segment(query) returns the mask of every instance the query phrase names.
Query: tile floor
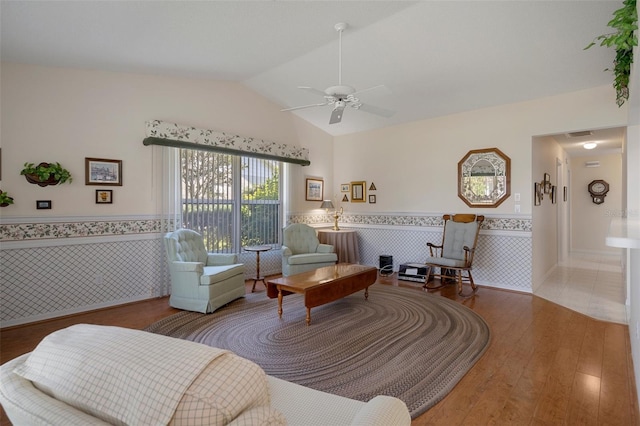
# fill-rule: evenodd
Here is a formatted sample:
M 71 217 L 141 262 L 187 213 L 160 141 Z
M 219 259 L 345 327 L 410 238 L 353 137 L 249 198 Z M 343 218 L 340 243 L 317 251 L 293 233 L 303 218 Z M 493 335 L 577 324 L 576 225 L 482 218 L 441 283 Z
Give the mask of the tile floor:
M 573 254 L 565 261 L 561 262 L 549 277 L 534 293 L 535 295 L 597 319 L 623 324 L 627 324 L 625 302 L 625 284 L 623 280 L 621 261 L 619 256 L 605 256 L 582 254 Z

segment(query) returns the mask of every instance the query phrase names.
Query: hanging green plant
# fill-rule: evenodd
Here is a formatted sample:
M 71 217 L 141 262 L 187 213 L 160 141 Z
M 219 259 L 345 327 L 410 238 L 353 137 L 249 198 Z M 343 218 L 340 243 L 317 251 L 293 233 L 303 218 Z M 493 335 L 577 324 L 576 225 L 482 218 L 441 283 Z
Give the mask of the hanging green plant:
M 14 203 L 14 201 L 13 197 L 9 196 L 9 194 L 0 190 L 0 207 L 5 207 L 9 205 Z
M 629 96 L 629 82 L 631 70 L 631 66 L 633 62 L 633 47 L 638 45 L 638 41 L 636 32 L 638 28 L 636 0 L 624 0 L 622 8 L 615 11 L 612 19 L 607 25 L 617 31 L 596 37 L 594 41 L 587 46 L 585 50 L 590 48 L 600 41 L 600 46 L 614 47 L 616 51 L 616 56 L 614 60 L 614 65 L 612 69 L 608 68 L 604 71 L 613 71 L 614 77 L 614 81 L 613 85 L 616 91 L 616 102 L 618 106 L 622 106 Z
M 48 185 L 55 185 L 67 182 L 72 183 L 72 178 L 70 172 L 62 167 L 59 162 L 53 163 L 48 163 L 42 162 L 36 166 L 34 163 L 25 163 L 23 170 L 19 173 L 25 176 L 28 182 L 44 187 Z

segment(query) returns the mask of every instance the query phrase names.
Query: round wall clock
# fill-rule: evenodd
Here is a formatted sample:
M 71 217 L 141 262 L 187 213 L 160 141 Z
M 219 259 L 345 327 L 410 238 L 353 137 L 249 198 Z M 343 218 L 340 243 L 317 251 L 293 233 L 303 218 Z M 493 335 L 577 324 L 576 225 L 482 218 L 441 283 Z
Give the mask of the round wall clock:
M 592 198 L 592 201 L 596 204 L 600 204 L 604 203 L 604 199 L 609 190 L 609 185 L 606 181 L 602 180 L 594 180 L 588 184 L 588 190 Z

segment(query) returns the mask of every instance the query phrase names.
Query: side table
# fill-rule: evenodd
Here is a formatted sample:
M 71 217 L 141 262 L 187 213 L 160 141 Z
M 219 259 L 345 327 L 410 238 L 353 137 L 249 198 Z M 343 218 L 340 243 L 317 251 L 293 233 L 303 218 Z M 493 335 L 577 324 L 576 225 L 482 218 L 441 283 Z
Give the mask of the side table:
M 343 229 L 338 230 L 326 229 L 319 229 L 317 232 L 319 241 L 320 243 L 333 245 L 338 256 L 338 263 L 346 263 L 359 264 L 359 248 L 357 232 L 355 230 Z
M 257 281 L 262 281 L 266 289 L 266 283 L 263 277 L 260 276 L 260 253 L 268 251 L 272 249 L 272 246 L 262 245 L 256 246 L 250 246 L 244 247 L 244 250 L 250 252 L 256 252 L 256 275 L 253 279 L 254 282 L 252 288 L 252 293 L 254 292 Z

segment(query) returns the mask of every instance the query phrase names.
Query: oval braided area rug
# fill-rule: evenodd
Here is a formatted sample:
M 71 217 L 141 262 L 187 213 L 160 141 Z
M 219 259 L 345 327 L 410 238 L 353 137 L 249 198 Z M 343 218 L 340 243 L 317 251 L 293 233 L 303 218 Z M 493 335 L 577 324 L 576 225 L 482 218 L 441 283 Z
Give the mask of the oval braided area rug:
M 470 309 L 446 298 L 421 291 L 375 283 L 369 289 L 369 297 L 366 301 L 362 291 L 342 299 L 311 310 L 311 326 L 305 324 L 306 309 L 301 295 L 294 294 L 284 297 L 282 320 L 277 315 L 277 299 L 267 299 L 264 293 L 249 294 L 210 314 L 182 312 L 150 325 L 146 331 L 189 340 L 229 350 L 260 365 L 267 374 L 308 387 L 366 402 L 378 394 L 394 396 L 405 402 L 414 419 L 441 400 L 479 359 L 489 345 L 490 331 L 485 321 Z

